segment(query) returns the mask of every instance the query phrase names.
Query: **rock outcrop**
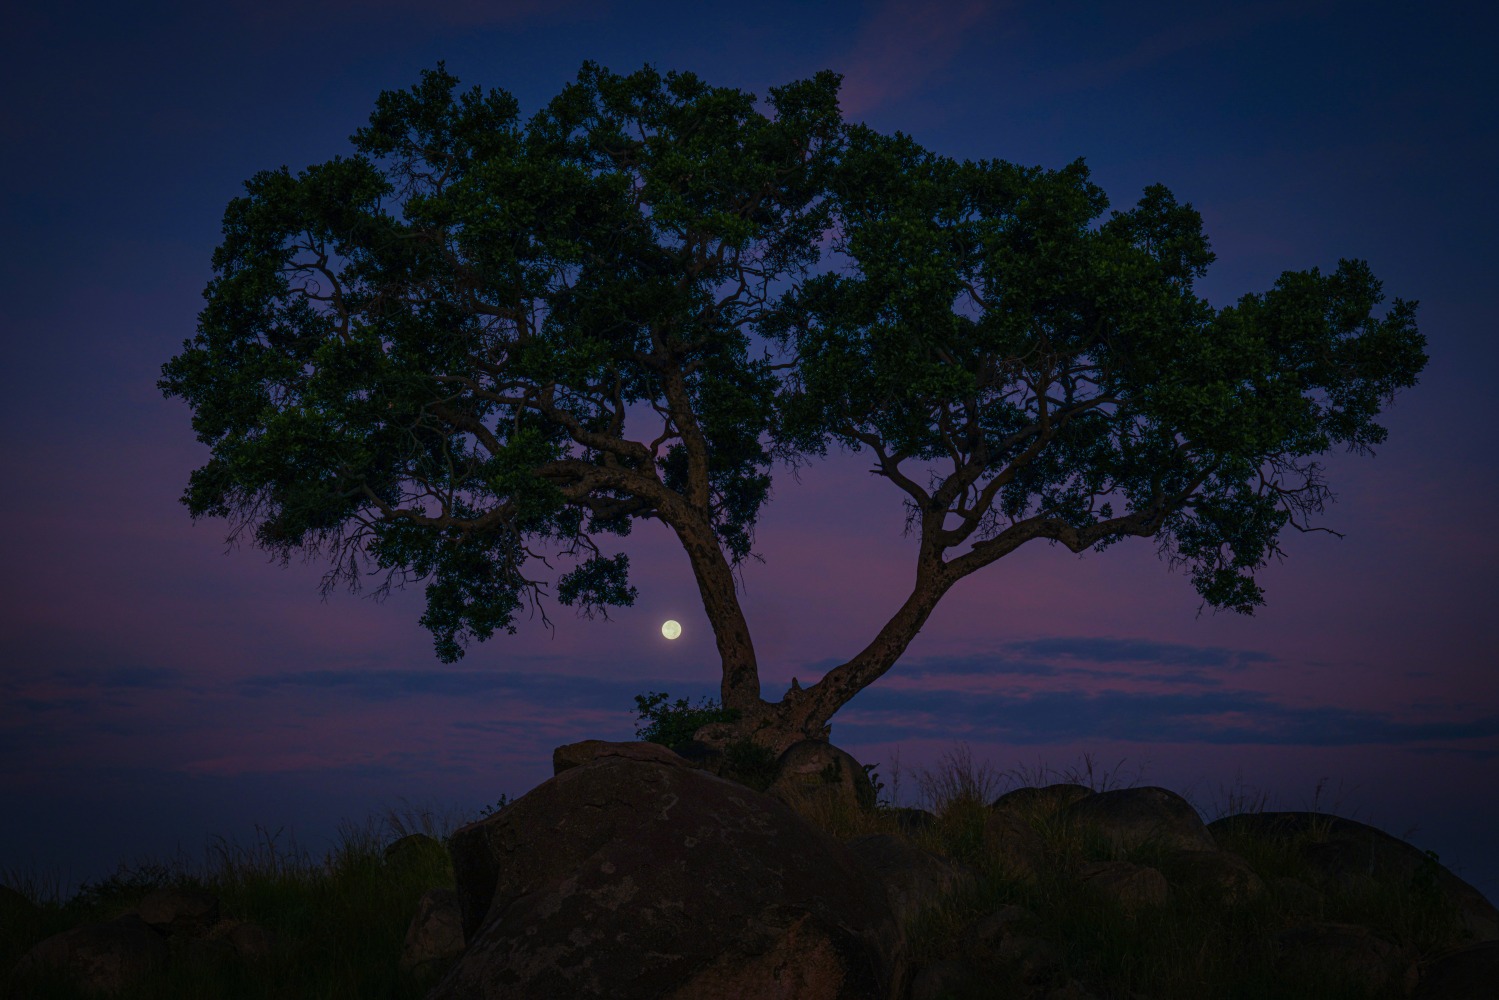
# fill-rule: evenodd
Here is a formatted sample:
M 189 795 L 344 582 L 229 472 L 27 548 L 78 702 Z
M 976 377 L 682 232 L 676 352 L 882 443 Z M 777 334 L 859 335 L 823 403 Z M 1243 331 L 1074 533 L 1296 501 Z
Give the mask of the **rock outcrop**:
M 1159 969 L 1176 969 L 1171 950 L 1256 977 L 1245 995 L 1326 996 L 1354 987 L 1360 996 L 1417 1000 L 1488 1000 L 1499 980 L 1499 910 L 1425 851 L 1363 824 L 1317 813 L 1256 813 L 1204 823 L 1185 799 L 1153 787 L 1098 792 L 1070 783 L 1021 790 L 935 816 L 919 809 L 872 809 L 862 766 L 844 751 L 817 741 L 794 743 L 780 752 L 690 746 L 685 756 L 654 744 L 587 741 L 556 749 L 553 779 L 444 841 L 416 833 L 385 848 L 383 875 L 412 888 L 454 876 L 453 888 L 434 886 L 420 897 L 391 968 L 438 1000 L 661 997 L 670 1000 L 947 1000 L 979 996 L 1005 1000 L 1143 1000 L 1149 985 L 1125 988 L 1098 955 L 1132 963 L 1142 943 Z M 184 885 L 151 892 L 124 915 L 39 939 L 58 914 L 0 886 L 0 912 L 11 958 L 36 941 L 12 970 L 0 966 L 0 998 L 31 999 L 61 976 L 94 993 L 153 990 L 152 977 L 183 962 L 222 969 L 291 957 L 263 927 L 224 916 L 213 892 Z
M 1406 842 L 1370 826 L 1344 818 L 1313 812 L 1263 812 L 1226 817 L 1210 824 L 1209 830 L 1300 841 L 1300 854 L 1315 873 L 1321 889 L 1355 889 L 1361 885 L 1393 885 L 1416 892 L 1436 893 L 1457 910 L 1464 930 L 1475 941 L 1499 941 L 1499 911 L 1476 889 L 1438 863 L 1436 859 Z
M 886 895 L 838 842 L 819 832 L 781 801 L 656 753 L 656 747 L 625 744 L 568 767 L 495 815 L 454 832 L 450 844 L 467 949 L 429 1000 L 473 1000 L 514 996 L 631 998 L 804 997 L 810 1000 L 861 1000 L 897 996 L 902 983 L 899 930 Z
M 557 750 L 555 779 L 451 840 L 468 948 L 428 1000 L 485 1000 L 509 996 L 714 998 L 873 997 L 913 1000 L 982 995 L 1008 1000 L 1091 1000 L 1111 993 L 1068 974 L 1069 940 L 1049 939 L 1038 913 L 1009 903 L 955 930 L 947 949 L 916 962 L 906 955 L 907 939 L 925 915 L 975 886 L 977 870 L 921 847 L 937 831 L 936 817 L 918 809 L 889 810 L 890 833 L 864 834 L 841 843 L 804 823 L 786 806 L 820 797 L 866 809 L 868 800 L 844 780 L 863 769 L 841 750 L 810 741 L 786 748 L 766 795 L 718 776 L 719 750 L 674 754 L 658 747 L 590 741 Z M 987 869 L 1039 894 L 1076 893 L 1131 920 L 1170 905 L 1234 909 L 1270 899 L 1285 919 L 1262 943 L 1289 977 L 1360 985 L 1374 995 L 1413 995 L 1421 1000 L 1468 1000 L 1499 979 L 1499 951 L 1471 940 L 1488 941 L 1499 918 L 1482 896 L 1408 844 L 1353 822 L 1302 814 L 1258 814 L 1205 825 L 1190 804 L 1168 789 L 1149 787 L 1096 792 L 1073 783 L 1012 791 L 991 803 L 975 833 Z M 1331 897 L 1357 890 L 1363 881 L 1436 893 L 1463 916 L 1446 945 L 1419 954 L 1364 927 L 1325 918 Z M 1245 834 L 1293 840 L 1306 864 L 1299 877 L 1264 877 L 1241 855 L 1219 848 Z

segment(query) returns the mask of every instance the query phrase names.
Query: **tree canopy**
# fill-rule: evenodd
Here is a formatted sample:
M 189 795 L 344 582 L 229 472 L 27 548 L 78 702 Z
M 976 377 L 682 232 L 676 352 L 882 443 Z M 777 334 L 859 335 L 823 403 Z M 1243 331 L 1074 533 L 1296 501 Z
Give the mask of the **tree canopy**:
M 183 499 L 193 517 L 229 517 L 284 562 L 298 549 L 331 557 L 324 590 L 384 571 L 384 585 L 427 580 L 425 625 L 446 663 L 553 596 L 589 616 L 634 601 L 626 556 L 607 549 L 639 517 L 667 524 L 687 553 L 723 661 L 722 704 L 739 710 L 747 733 L 825 736 L 832 713 L 893 665 L 951 585 L 1035 538 L 1096 551 L 1132 536 L 1151 537 L 1209 605 L 1248 614 L 1265 599 L 1254 575 L 1279 549 L 1282 528 L 1309 531 L 1329 492 L 1314 457 L 1340 444 L 1361 452 L 1385 439 L 1379 407 L 1413 384 L 1427 361 L 1412 302 L 1385 299 L 1365 262 L 1284 273 L 1271 289 L 1217 309 L 1193 290 L 1214 258 L 1197 212 L 1154 185 L 1128 210 L 1112 211 L 1081 160 L 1057 169 L 955 160 L 841 118 L 834 72 L 771 89 L 765 115 L 751 94 L 648 68 L 624 77 L 587 62 L 574 82 L 525 123 L 509 93 L 459 88 L 441 64 L 408 91 L 382 93 L 351 154 L 299 171 L 263 170 L 228 207 L 196 335 L 163 367 L 162 392 L 185 399 L 211 460 L 193 473 Z M 833 446 L 869 452 L 876 472 L 903 492 L 918 551 L 910 595 L 864 649 L 811 685 L 766 702 L 735 582 L 778 463 L 807 461 Z

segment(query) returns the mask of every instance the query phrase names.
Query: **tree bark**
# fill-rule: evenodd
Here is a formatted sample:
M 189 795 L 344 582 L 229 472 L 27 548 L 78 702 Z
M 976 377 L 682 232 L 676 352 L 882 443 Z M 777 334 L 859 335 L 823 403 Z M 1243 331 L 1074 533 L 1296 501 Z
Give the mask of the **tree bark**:
M 757 663 L 750 632 L 737 596 L 732 571 L 710 525 L 674 519 L 670 522 L 689 558 L 704 607 L 713 630 L 722 665 L 721 697 L 724 707 L 740 709 L 746 719 L 762 715 L 766 704 L 761 699 Z
M 911 593 L 871 642 L 849 661 L 834 668 L 809 688 L 788 693 L 784 711 L 785 723 L 803 732 L 827 731 L 829 719 L 861 690 L 879 678 L 893 666 L 919 632 L 942 597 L 960 577 L 949 572 L 940 560 L 922 560 Z

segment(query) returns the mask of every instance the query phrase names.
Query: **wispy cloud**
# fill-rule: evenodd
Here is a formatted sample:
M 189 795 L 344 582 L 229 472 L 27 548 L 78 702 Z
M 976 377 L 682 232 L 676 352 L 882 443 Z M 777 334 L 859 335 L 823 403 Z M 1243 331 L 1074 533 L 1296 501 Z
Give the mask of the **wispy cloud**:
M 1077 638 L 1055 637 L 1008 644 L 1005 649 L 1035 656 L 1114 663 L 1128 662 L 1186 666 L 1242 668 L 1254 663 L 1272 662 L 1276 657 L 1260 652 L 1235 650 L 1219 647 L 1195 646 L 1147 640 L 1081 637 Z
M 861 693 L 839 719 L 844 736 L 857 742 L 861 729 L 885 740 L 961 733 L 967 738 L 1021 744 L 1049 744 L 1079 740 L 1230 745 L 1338 746 L 1426 744 L 1499 739 L 1499 716 L 1429 721 L 1401 720 L 1387 713 L 1354 711 L 1333 706 L 1288 706 L 1260 693 L 1242 691 L 1152 692 L 1114 691 L 1040 691 L 1018 696 L 992 694 L 981 699 L 950 691 L 918 689 L 882 690 L 876 685 Z M 1487 753 L 1487 747 L 1452 748 Z
M 943 69 L 958 58 L 975 30 L 1003 5 L 992 0 L 969 0 L 940 4 L 885 0 L 859 28 L 851 50 L 841 62 L 846 72 L 839 102 L 846 115 L 856 117 L 888 102 L 924 90 Z

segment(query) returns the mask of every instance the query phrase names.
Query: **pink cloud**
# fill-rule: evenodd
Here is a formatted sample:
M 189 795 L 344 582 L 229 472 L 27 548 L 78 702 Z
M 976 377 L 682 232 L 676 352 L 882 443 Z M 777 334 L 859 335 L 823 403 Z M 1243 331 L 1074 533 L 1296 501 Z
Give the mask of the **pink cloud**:
M 975 0 L 946 4 L 918 4 L 888 0 L 859 29 L 851 51 L 841 63 L 847 67 L 840 99 L 844 114 L 856 117 L 886 103 L 923 90 L 935 75 L 958 57 L 976 27 L 999 5 L 991 0 Z

